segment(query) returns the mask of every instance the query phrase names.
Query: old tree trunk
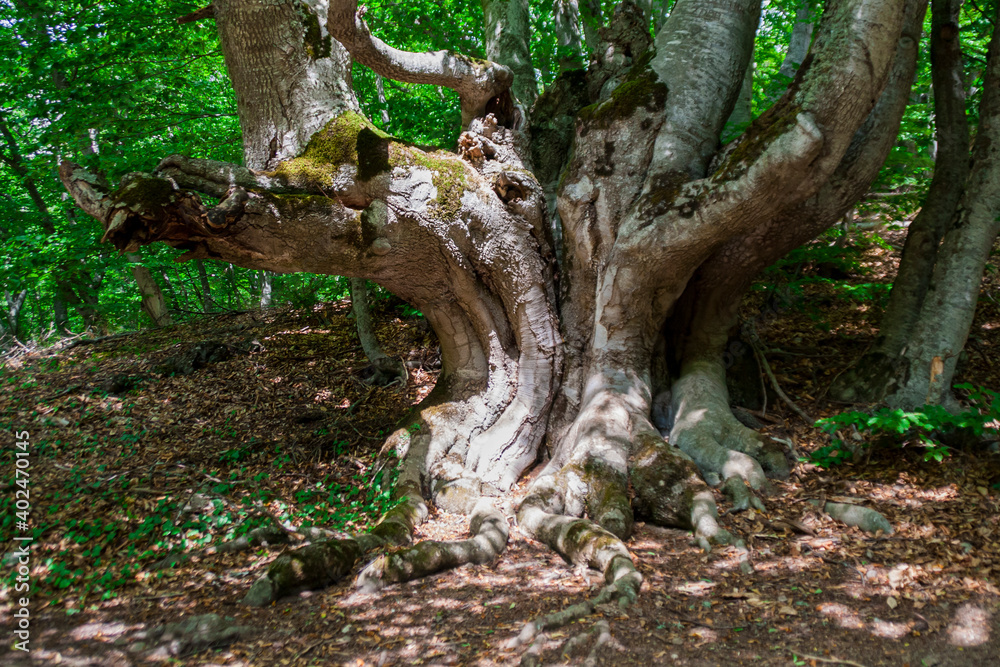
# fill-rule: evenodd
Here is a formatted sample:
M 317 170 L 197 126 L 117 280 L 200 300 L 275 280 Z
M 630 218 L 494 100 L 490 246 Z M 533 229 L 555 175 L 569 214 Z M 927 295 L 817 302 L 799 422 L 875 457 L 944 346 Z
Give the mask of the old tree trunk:
M 104 224 L 105 238 L 126 252 L 158 240 L 188 251 L 181 259 L 212 258 L 261 270 L 345 275 L 375 281 L 423 311 L 441 341 L 442 372 L 436 388 L 387 442 L 403 462 L 396 494 L 405 500 L 369 534 L 314 543 L 281 557 L 251 589 L 246 602 L 261 605 L 298 588 L 321 586 L 348 574 L 372 549 L 407 543 L 428 502 L 471 515 L 469 540 L 414 545 L 373 561 L 358 582 L 369 588 L 496 556 L 507 544 L 507 512 L 514 511 L 520 529 L 574 562 L 601 570 L 608 585 L 596 601 L 633 600 L 642 581 L 624 544 L 636 519 L 692 529 L 703 546 L 736 541 L 719 527 L 709 483 L 722 486 L 738 508 L 759 503 L 771 477 L 788 474 L 785 454 L 736 421 L 729 409 L 722 356 L 741 295 L 758 271 L 838 220 L 871 183 L 892 143 L 908 92 L 926 0 L 834 0 L 817 24 L 812 48 L 786 93 L 735 141 L 720 147 L 719 135 L 736 102 L 751 57 L 761 4 L 752 0 L 679 0 L 652 40 L 647 15 L 630 3 L 621 5 L 598 34 L 602 42 L 586 70 L 567 70 L 533 103 L 526 1 L 486 3 L 489 62 L 448 52 L 408 53 L 390 47 L 371 34 L 354 0 L 217 0 L 212 4 L 244 131 L 246 166 L 169 156 L 150 174 L 129 174 L 116 190 L 70 162 L 60 174 L 79 205 Z M 360 112 L 349 77 L 352 58 L 390 79 L 451 87 L 460 95 L 464 125 L 457 152 L 428 151 L 381 133 Z M 533 624 L 528 636 L 591 610 L 584 604 Z M 536 464 L 540 468 L 514 507 L 507 493 Z M 200 194 L 221 200 L 209 208 Z

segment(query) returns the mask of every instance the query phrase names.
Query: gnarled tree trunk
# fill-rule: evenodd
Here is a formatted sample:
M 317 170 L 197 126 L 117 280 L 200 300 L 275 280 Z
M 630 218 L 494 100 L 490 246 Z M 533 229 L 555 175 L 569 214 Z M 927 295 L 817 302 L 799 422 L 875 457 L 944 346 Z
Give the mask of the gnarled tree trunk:
M 247 137 L 247 163 L 255 168 L 171 156 L 118 192 L 71 163 L 63 163 L 60 176 L 80 206 L 104 223 L 105 239 L 126 250 L 159 240 L 187 250 L 182 259 L 211 257 L 257 269 L 346 275 L 376 281 L 422 310 L 441 341 L 442 371 L 438 385 L 387 443 L 404 461 L 397 494 L 408 498 L 369 535 L 306 547 L 275 564 L 247 600 L 259 605 L 301 586 L 318 586 L 347 573 L 368 549 L 402 543 L 425 514 L 424 499 L 473 515 L 470 541 L 422 544 L 382 560 L 362 580 L 398 581 L 462 562 L 484 562 L 504 548 L 507 537 L 488 498 L 505 494 L 531 465 L 544 463 L 517 512 L 520 528 L 570 560 L 602 570 L 608 584 L 598 601 L 634 599 L 642 582 L 624 545 L 636 518 L 692 528 L 705 546 L 734 539 L 716 521 L 715 500 L 704 479 L 724 483 L 740 506 L 754 501 L 747 488 L 766 490 L 766 473 L 785 474 L 785 460 L 732 418 L 726 397 L 720 345 L 733 322 L 738 296 L 758 270 L 839 218 L 875 175 L 897 125 L 911 77 L 924 2 L 829 1 L 812 51 L 785 95 L 721 151 L 718 138 L 744 84 L 761 6 L 753 0 L 679 0 L 653 41 L 647 16 L 632 3 L 618 6 L 586 73 L 568 73 L 536 102 L 527 124 L 510 111 L 510 86 L 522 104 L 532 95 L 521 72 L 527 41 L 509 3 L 486 3 L 488 60 L 393 50 L 370 33 L 353 0 L 308 3 L 317 13 L 321 50 L 290 2 L 216 2 L 216 16 Z M 457 154 L 421 149 L 380 132 L 358 112 L 344 65 L 353 57 L 388 78 L 453 87 L 460 94 L 464 127 Z M 654 357 L 665 345 L 673 382 L 668 443 L 651 420 Z M 286 83 L 311 67 L 342 78 L 315 91 L 323 104 L 304 104 Z M 550 210 L 557 212 L 562 241 L 554 248 Z M 198 192 L 222 199 L 209 209 Z M 249 57 L 246 49 L 267 50 L 269 58 Z M 316 85 L 307 75 L 296 91 Z M 275 137 L 275 151 L 262 150 Z

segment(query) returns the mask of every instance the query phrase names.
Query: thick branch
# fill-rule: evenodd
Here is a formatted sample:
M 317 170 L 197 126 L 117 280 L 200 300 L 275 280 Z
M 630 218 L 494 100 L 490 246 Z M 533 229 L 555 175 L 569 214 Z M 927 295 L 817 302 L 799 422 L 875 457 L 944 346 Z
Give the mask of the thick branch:
M 455 90 L 462 101 L 463 126 L 467 126 L 472 118 L 485 114 L 486 102 L 509 89 L 513 81 L 512 73 L 503 66 L 484 60 L 475 59 L 449 51 L 419 53 L 403 51 L 389 46 L 373 35 L 366 23 L 358 13 L 357 0 L 332 0 L 330 4 L 328 26 L 330 32 L 350 53 L 354 59 L 382 75 L 398 81 L 439 85 Z
M 209 4 L 209 5 L 186 15 L 180 17 L 176 19 L 178 24 L 184 24 L 199 21 L 206 18 L 214 18 L 215 13 L 215 9 L 213 5 Z

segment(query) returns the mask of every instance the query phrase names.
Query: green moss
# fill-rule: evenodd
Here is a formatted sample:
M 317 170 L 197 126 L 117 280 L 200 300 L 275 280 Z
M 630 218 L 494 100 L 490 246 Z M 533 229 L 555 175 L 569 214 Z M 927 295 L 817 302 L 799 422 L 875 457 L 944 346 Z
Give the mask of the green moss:
M 432 181 L 437 191 L 436 203 L 439 214 L 446 220 L 454 219 L 461 210 L 461 198 L 468 186 L 468 181 L 464 162 L 453 154 L 443 151 L 423 151 L 399 144 L 400 151 L 393 156 L 393 166 L 400 165 L 424 167 L 432 172 Z
M 164 206 L 171 202 L 175 191 L 172 183 L 164 179 L 143 175 L 132 175 L 127 184 L 112 195 L 115 207 L 124 206 L 134 210 L 147 209 L 157 206 Z
M 584 125 L 580 133 L 583 137 L 591 127 L 608 128 L 613 122 L 631 117 L 641 107 L 652 113 L 664 109 L 669 90 L 649 66 L 654 51 L 650 49 L 635 64 L 625 79 L 613 92 L 608 100 L 583 108 L 577 116 Z
M 397 166 L 419 166 L 429 169 L 438 194 L 436 201 L 440 214 L 446 218 L 453 218 L 461 210 L 461 198 L 469 183 L 463 161 L 454 154 L 438 150 L 427 151 L 395 139 L 378 129 L 362 116 L 353 112 L 345 112 L 314 135 L 300 156 L 280 163 L 270 176 L 282 179 L 290 187 L 321 192 L 332 186 L 338 170 L 344 164 L 356 165 L 358 180 L 367 181 Z
M 313 136 L 300 156 L 283 162 L 270 175 L 282 178 L 289 186 L 307 189 L 320 189 L 332 186 L 335 175 L 340 165 L 349 164 L 357 166 L 359 179 L 368 180 L 389 168 L 388 155 L 388 146 L 391 136 L 379 130 L 360 114 L 348 111 L 332 120 L 321 130 Z
M 743 138 L 713 176 L 714 181 L 732 180 L 743 175 L 748 167 L 759 158 L 772 142 L 797 122 L 800 107 L 786 102 L 790 98 L 785 98 L 752 122 L 745 132 Z
M 672 170 L 654 177 L 649 194 L 645 195 L 639 205 L 644 217 L 650 220 L 668 211 L 673 205 L 685 183 L 690 180 L 690 176 L 683 170 Z

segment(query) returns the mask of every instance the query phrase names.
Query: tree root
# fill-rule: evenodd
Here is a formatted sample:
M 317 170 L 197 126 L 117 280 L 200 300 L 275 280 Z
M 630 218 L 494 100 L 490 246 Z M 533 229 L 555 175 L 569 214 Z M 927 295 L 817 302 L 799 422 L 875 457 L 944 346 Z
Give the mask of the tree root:
M 744 481 L 738 477 L 734 476 L 725 480 L 722 485 L 721 489 L 730 499 L 733 505 L 726 513 L 745 511 L 751 507 L 761 512 L 767 512 L 763 503 L 747 486 Z
M 478 501 L 471 515 L 469 531 L 474 537 L 457 541 L 424 541 L 395 553 L 382 555 L 363 569 L 357 580 L 357 588 L 363 592 L 373 592 L 388 584 L 405 582 L 469 563 L 480 564 L 489 563 L 502 553 L 507 546 L 509 531 L 506 519 L 490 500 L 485 498 Z
M 380 547 L 405 545 L 410 541 L 415 527 L 427 517 L 427 509 L 418 490 L 412 483 L 398 488 L 396 493 L 405 493 L 406 497 L 402 504 L 387 512 L 379 524 L 368 533 L 341 540 L 327 540 L 307 545 L 281 556 L 270 565 L 266 574 L 255 582 L 242 600 L 247 606 L 265 606 L 281 597 L 297 591 L 321 588 L 341 580 L 349 574 L 366 553 Z
M 708 552 L 713 545 L 732 544 L 732 535 L 720 527 L 717 521 L 717 510 L 714 498 L 709 488 L 699 475 L 698 469 L 688 456 L 650 431 L 638 436 L 630 460 L 630 476 L 635 497 L 633 501 L 637 515 L 655 525 L 680 527 L 693 530 L 698 544 Z
M 833 518 L 851 526 L 857 527 L 869 533 L 875 533 L 881 530 L 886 534 L 893 534 L 892 524 L 880 513 L 870 508 L 849 504 L 824 501 L 820 499 L 808 501 L 813 505 L 820 508 Z

